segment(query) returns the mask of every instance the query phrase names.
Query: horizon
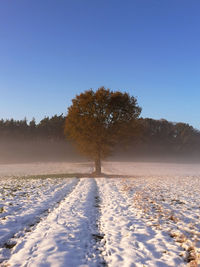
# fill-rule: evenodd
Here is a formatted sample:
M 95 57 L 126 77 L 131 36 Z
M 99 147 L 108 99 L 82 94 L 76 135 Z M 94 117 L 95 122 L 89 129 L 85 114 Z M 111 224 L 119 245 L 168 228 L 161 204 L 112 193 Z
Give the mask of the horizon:
M 142 108 L 141 118 L 165 119 L 171 122 L 180 122 L 187 123 L 200 131 L 199 117 L 200 109 L 198 101 L 200 94 L 200 83 L 199 68 L 200 56 L 199 52 L 200 40 L 199 30 L 200 22 L 199 14 L 200 2 L 196 0 L 191 2 L 184 0 L 167 1 L 162 3 L 155 0 L 118 1 L 109 1 L 94 2 L 90 0 L 86 2 L 78 1 L 62 1 L 49 0 L 47 4 L 38 0 L 30 1 L 21 0 L 12 2 L 4 1 L 0 3 L 0 19 L 1 31 L 0 54 L 1 58 L 0 65 L 0 118 L 20 120 L 26 117 L 29 122 L 34 116 L 38 123 L 42 118 L 62 113 L 66 115 L 72 99 L 78 94 L 91 88 L 95 90 L 102 86 L 115 90 L 125 91 L 137 98 L 139 104 Z

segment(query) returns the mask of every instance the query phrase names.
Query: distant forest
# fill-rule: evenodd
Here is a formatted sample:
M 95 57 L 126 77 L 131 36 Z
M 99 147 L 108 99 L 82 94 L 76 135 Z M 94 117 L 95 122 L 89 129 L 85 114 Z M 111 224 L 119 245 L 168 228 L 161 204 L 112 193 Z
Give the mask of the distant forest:
M 13 119 L 7 120 L 0 119 L 0 162 L 21 162 L 47 160 L 83 160 L 83 159 L 74 148 L 69 140 L 66 139 L 64 132 L 65 117 L 62 113 L 61 115 L 56 115 L 50 118 L 46 117 L 37 124 L 34 119 L 29 122 L 26 119 L 22 120 L 15 120 Z M 158 120 L 147 118 L 140 118 L 137 123 L 138 134 L 131 133 L 133 127 L 130 127 L 130 133 L 129 142 L 123 142 L 114 149 L 112 159 L 118 160 L 153 159 L 178 159 L 182 160 L 185 159 L 193 161 L 198 159 L 200 155 L 200 131 L 185 123 L 176 123 L 170 122 L 164 119 Z

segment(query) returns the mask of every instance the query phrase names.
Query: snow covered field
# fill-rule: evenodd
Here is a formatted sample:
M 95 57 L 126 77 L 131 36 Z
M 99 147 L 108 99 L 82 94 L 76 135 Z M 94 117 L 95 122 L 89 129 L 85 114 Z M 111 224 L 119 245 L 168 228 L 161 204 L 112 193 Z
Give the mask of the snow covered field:
M 50 163 L 43 163 L 13 164 L 0 164 L 0 177 L 9 177 L 35 175 L 39 175 L 67 173 L 71 173 L 84 172 L 86 173 L 91 172 L 91 163 L 68 163 L 62 162 L 58 163 L 52 162 Z
M 112 174 L 112 178 L 79 178 L 74 177 L 62 178 L 32 178 L 27 175 L 66 173 L 87 173 L 92 171 L 92 165 L 87 163 L 60 163 L 0 165 L 0 266 L 67 266 L 71 267 L 80 266 L 180 266 L 198 266 L 200 260 L 200 166 L 196 165 L 145 163 L 129 163 L 105 162 L 103 168 L 103 172 Z M 15 178 L 20 175 L 24 178 Z

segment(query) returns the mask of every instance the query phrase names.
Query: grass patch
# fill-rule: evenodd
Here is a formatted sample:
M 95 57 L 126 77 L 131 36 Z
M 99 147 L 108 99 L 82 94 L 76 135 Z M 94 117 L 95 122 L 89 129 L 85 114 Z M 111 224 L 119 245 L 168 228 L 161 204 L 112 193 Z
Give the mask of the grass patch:
M 5 207 L 0 207 L 0 213 L 3 213 L 5 211 L 4 208 Z
M 112 174 L 112 175 L 107 174 L 103 173 L 99 175 L 97 175 L 94 173 L 54 173 L 56 174 L 52 173 L 54 174 L 41 174 L 35 175 L 17 176 L 12 177 L 18 179 L 18 178 L 23 179 L 38 179 L 57 178 L 93 178 L 101 177 L 108 178 L 136 178 L 135 176 L 125 175 Z
M 91 177 L 91 174 L 87 173 L 58 173 L 54 174 L 46 174 L 30 175 L 17 177 L 15 178 L 28 179 L 39 179 L 56 178 L 74 178 L 74 177 L 76 178 Z

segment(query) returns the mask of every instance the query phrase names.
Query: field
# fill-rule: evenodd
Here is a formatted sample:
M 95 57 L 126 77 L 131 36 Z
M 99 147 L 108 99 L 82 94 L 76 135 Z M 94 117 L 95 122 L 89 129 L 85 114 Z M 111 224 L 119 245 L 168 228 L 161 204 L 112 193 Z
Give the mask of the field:
M 200 166 L 188 164 L 134 163 L 104 162 L 102 171 L 108 175 L 99 178 L 85 177 L 87 173 L 91 173 L 93 168 L 91 163 L 47 163 L 0 165 L 0 266 L 64 266 L 74 267 L 79 266 L 111 266 L 115 267 L 122 266 L 198 266 L 200 260 Z

